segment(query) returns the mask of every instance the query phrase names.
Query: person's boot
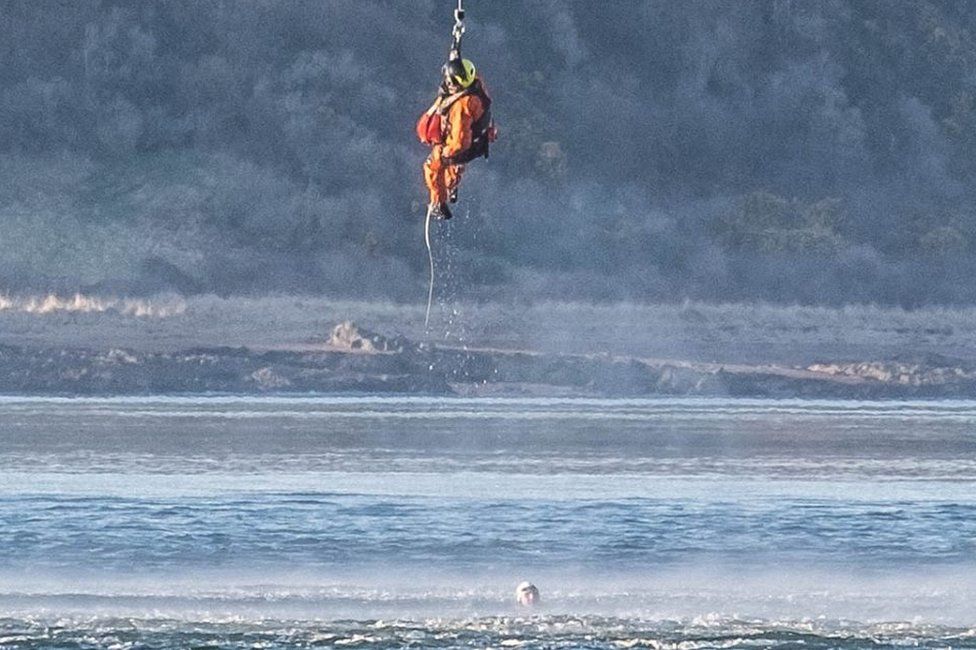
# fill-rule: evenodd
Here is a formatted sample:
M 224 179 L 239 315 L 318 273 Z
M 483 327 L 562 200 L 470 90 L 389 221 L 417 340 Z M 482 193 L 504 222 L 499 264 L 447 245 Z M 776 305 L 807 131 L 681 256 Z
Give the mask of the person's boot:
M 431 202 L 428 207 L 428 216 L 434 220 L 447 220 L 452 218 L 453 216 L 447 204 L 445 203 L 439 203 Z

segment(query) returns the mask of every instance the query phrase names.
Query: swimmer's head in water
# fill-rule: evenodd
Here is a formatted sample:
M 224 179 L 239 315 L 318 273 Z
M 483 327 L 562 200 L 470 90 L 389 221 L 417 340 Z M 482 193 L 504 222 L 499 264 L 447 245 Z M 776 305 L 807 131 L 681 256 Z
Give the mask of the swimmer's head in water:
M 524 606 L 533 606 L 539 603 L 539 591 L 536 586 L 529 582 L 525 581 L 516 586 L 516 600 L 519 605 Z

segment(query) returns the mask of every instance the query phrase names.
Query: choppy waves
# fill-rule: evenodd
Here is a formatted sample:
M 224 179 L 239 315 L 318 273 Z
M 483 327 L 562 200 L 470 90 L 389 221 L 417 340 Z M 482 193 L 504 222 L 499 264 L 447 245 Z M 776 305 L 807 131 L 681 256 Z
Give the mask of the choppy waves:
M 457 619 L 346 621 L 322 623 L 299 621 L 184 620 L 161 618 L 60 618 L 0 619 L 0 647 L 14 649 L 52 648 L 110 648 L 121 650 L 140 648 L 311 648 L 322 647 L 387 648 L 421 647 L 428 648 L 652 648 L 656 650 L 702 650 L 740 648 L 852 648 L 976 648 L 976 629 L 901 624 L 860 625 L 855 623 L 796 620 L 770 621 L 740 620 L 714 616 L 691 620 L 657 621 L 597 617 L 553 616 Z
M 811 561 L 826 566 L 884 567 L 895 563 L 912 566 L 971 560 L 976 549 L 976 504 L 918 499 L 907 501 L 851 501 L 841 498 L 769 498 L 759 488 L 746 495 L 735 483 L 705 482 L 688 489 L 655 481 L 659 495 L 625 496 L 620 485 L 592 499 L 507 498 L 490 494 L 505 488 L 495 475 L 457 477 L 483 493 L 477 497 L 469 486 L 458 496 L 397 496 L 431 477 L 391 477 L 393 489 L 381 477 L 353 478 L 333 485 L 334 475 L 321 475 L 318 491 L 249 493 L 229 490 L 221 478 L 198 486 L 197 494 L 126 497 L 121 492 L 138 492 L 143 476 L 122 483 L 116 496 L 20 495 L 0 498 L 0 541 L 7 566 L 66 568 L 85 566 L 98 570 L 123 572 L 136 568 L 195 570 L 238 564 L 315 568 L 428 564 L 461 569 L 490 566 L 547 568 L 563 564 L 611 571 L 703 561 L 761 567 L 769 563 Z M 554 492 L 570 489 L 571 479 L 545 484 Z M 450 491 L 453 483 L 438 481 L 429 493 Z M 84 478 L 67 483 L 84 490 Z M 586 482 L 598 491 L 600 480 Z M 240 490 L 247 478 L 235 483 Z

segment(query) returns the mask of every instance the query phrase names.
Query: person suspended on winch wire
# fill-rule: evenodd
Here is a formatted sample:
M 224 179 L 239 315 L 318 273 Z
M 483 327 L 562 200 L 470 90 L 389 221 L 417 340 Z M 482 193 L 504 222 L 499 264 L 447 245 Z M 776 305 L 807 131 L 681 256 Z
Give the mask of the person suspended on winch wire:
M 443 67 L 443 80 L 437 98 L 431 108 L 421 119 L 421 140 L 433 147 L 424 165 L 424 177 L 429 193 L 428 214 L 434 219 L 450 219 L 452 215 L 448 203 L 456 202 L 459 183 L 467 163 L 479 157 L 488 157 L 489 143 L 493 140 L 494 132 L 490 110 L 491 100 L 472 62 L 468 59 L 454 58 Z
M 421 142 L 431 147 L 431 152 L 424 165 L 424 179 L 429 192 L 427 218 L 450 219 L 452 215 L 448 203 L 456 202 L 459 183 L 467 163 L 479 157 L 488 158 L 489 145 L 498 135 L 491 114 L 491 99 L 473 63 L 461 57 L 461 39 L 464 32 L 464 12 L 459 1 L 455 16 L 452 45 L 447 63 L 442 69 L 442 80 L 435 102 L 421 117 L 417 125 L 417 133 Z

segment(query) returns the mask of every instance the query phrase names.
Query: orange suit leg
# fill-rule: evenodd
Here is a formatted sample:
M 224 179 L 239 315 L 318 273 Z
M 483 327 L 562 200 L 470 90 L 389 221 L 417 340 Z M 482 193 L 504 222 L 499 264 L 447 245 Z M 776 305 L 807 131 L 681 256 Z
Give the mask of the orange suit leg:
M 426 185 L 429 191 L 431 203 L 448 203 L 450 193 L 459 184 L 463 171 L 463 166 L 445 164 L 441 157 L 441 148 L 436 146 L 424 165 L 424 176 Z

